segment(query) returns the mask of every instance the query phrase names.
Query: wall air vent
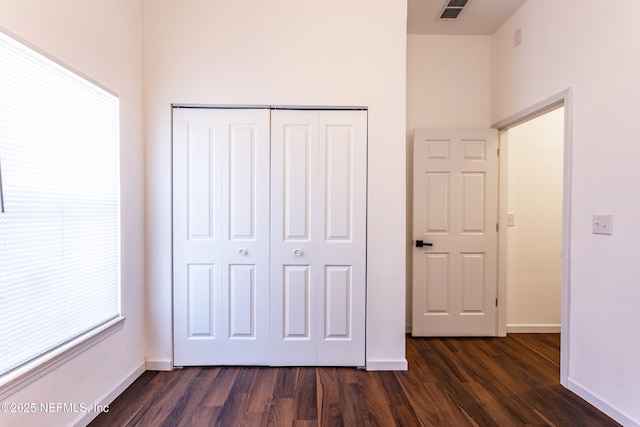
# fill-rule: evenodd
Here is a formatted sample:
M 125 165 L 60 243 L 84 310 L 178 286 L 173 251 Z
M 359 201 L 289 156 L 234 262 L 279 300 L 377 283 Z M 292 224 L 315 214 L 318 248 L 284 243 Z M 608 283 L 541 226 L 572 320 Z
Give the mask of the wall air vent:
M 447 0 L 443 9 L 440 15 L 439 19 L 446 20 L 450 20 L 457 19 L 464 8 L 467 4 L 469 0 Z

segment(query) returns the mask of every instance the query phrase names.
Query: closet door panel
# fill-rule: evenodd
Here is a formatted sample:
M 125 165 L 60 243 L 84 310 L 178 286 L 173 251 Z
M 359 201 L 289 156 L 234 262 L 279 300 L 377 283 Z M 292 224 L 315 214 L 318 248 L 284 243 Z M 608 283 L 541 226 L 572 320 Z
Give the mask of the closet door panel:
M 311 325 L 310 276 L 310 267 L 305 265 L 284 266 L 284 290 L 283 294 L 284 298 L 283 305 L 284 327 L 283 340 L 288 341 L 311 340 L 310 325 Z
M 272 365 L 303 365 L 364 366 L 365 335 L 366 179 L 366 111 L 273 111 L 272 116 L 272 213 L 272 282 L 272 320 L 271 345 Z M 301 267 L 308 271 L 308 294 L 301 298 L 303 286 L 291 286 L 292 282 L 282 274 Z M 309 332 L 295 337 L 286 332 L 294 329 L 290 320 L 295 319 L 302 331 L 303 319 L 309 319 Z M 309 308 L 303 307 L 307 300 L 310 304 Z
M 324 330 L 326 339 L 351 339 L 353 332 L 352 326 L 353 322 L 351 309 L 352 285 L 351 266 L 326 266 L 324 275 L 325 279 Z
M 256 219 L 256 174 L 260 174 L 256 160 L 257 153 L 256 124 L 244 125 L 232 124 L 229 129 L 229 141 L 227 149 L 228 173 L 229 178 L 228 185 L 228 199 L 229 219 L 228 228 L 230 241 L 236 240 L 255 239 L 255 233 L 257 228 Z
M 256 339 L 256 326 L 255 322 L 256 306 L 256 285 L 255 268 L 251 265 L 229 265 L 230 274 L 229 287 L 229 317 L 230 321 L 229 326 L 229 339 L 247 338 Z
M 214 279 L 215 273 L 215 266 L 203 264 L 190 264 L 188 267 L 187 290 L 188 308 L 188 337 L 215 337 L 215 301 L 214 297 L 215 283 Z
M 318 365 L 339 366 L 365 366 L 365 360 L 366 232 L 366 203 L 367 113 L 363 111 L 326 111 L 320 113 L 319 126 L 319 189 L 321 238 L 318 243 L 318 261 L 319 281 L 322 285 L 318 300 L 318 309 L 322 316 L 322 321 L 319 326 Z
M 173 138 L 173 179 L 174 303 L 174 366 L 220 364 L 222 360 L 222 313 L 221 300 L 222 244 L 220 219 L 222 215 L 220 179 L 222 144 L 222 130 L 219 123 L 206 112 L 178 109 L 173 112 L 174 127 Z
M 188 190 L 187 205 L 188 239 L 192 241 L 196 239 L 215 239 L 215 232 L 216 214 L 212 210 L 216 204 L 214 200 L 217 195 L 215 184 L 211 177 L 219 167 L 215 162 L 216 141 L 214 137 L 215 127 L 197 126 L 189 126 L 186 146 L 187 166 L 187 177 L 186 186 Z
M 318 204 L 317 200 L 318 186 L 317 154 L 318 150 L 317 113 L 310 111 L 295 111 L 277 110 L 272 112 L 271 131 L 271 344 L 271 365 L 315 365 L 317 360 L 317 276 L 316 272 L 318 231 Z
M 269 110 L 175 109 L 173 142 L 174 254 L 174 365 L 268 364 L 269 322 Z
M 269 365 L 269 137 L 269 110 L 224 110 L 225 124 L 223 131 L 222 170 L 223 232 L 223 336 L 225 340 L 223 347 L 223 364 L 234 365 Z
M 352 159 L 354 148 L 351 126 L 337 126 L 333 125 L 325 127 L 325 149 L 324 158 L 325 162 L 324 175 L 324 188 L 326 193 L 324 237 L 328 241 L 343 241 L 352 239 L 353 187 L 351 176 L 353 169 Z
M 311 175 L 315 170 L 311 165 L 315 145 L 313 139 L 315 132 L 315 128 L 312 124 L 294 125 L 284 124 L 282 130 L 284 130 L 282 152 L 282 185 L 281 189 L 283 194 L 283 242 L 311 242 L 311 210 L 313 185 Z

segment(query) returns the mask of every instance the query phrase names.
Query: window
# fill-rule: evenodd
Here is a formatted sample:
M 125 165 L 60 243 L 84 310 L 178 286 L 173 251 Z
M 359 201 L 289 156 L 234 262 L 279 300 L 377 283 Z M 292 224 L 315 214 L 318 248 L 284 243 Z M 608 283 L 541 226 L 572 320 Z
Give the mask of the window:
M 35 359 L 120 316 L 119 171 L 119 102 L 117 97 L 75 73 L 9 37 L 0 33 L 0 235 L 0 376 L 7 375 Z

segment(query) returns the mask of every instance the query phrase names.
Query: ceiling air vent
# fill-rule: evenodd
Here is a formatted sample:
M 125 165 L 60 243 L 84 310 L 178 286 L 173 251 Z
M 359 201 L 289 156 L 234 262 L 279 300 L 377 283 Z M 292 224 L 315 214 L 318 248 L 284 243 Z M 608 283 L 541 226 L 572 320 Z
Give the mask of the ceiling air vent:
M 457 19 L 465 6 L 466 6 L 469 0 L 448 0 L 445 4 L 444 8 L 440 15 L 440 19 L 446 20 Z

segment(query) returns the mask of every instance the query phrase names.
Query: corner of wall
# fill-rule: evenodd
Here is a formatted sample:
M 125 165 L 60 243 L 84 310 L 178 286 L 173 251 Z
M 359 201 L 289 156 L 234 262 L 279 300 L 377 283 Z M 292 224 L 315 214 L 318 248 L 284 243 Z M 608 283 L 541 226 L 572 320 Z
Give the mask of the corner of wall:
M 567 388 L 574 393 L 595 407 L 602 412 L 606 414 L 617 422 L 626 427 L 640 427 L 640 421 L 632 418 L 616 407 L 609 401 L 593 392 L 578 382 L 569 377 L 567 384 Z

